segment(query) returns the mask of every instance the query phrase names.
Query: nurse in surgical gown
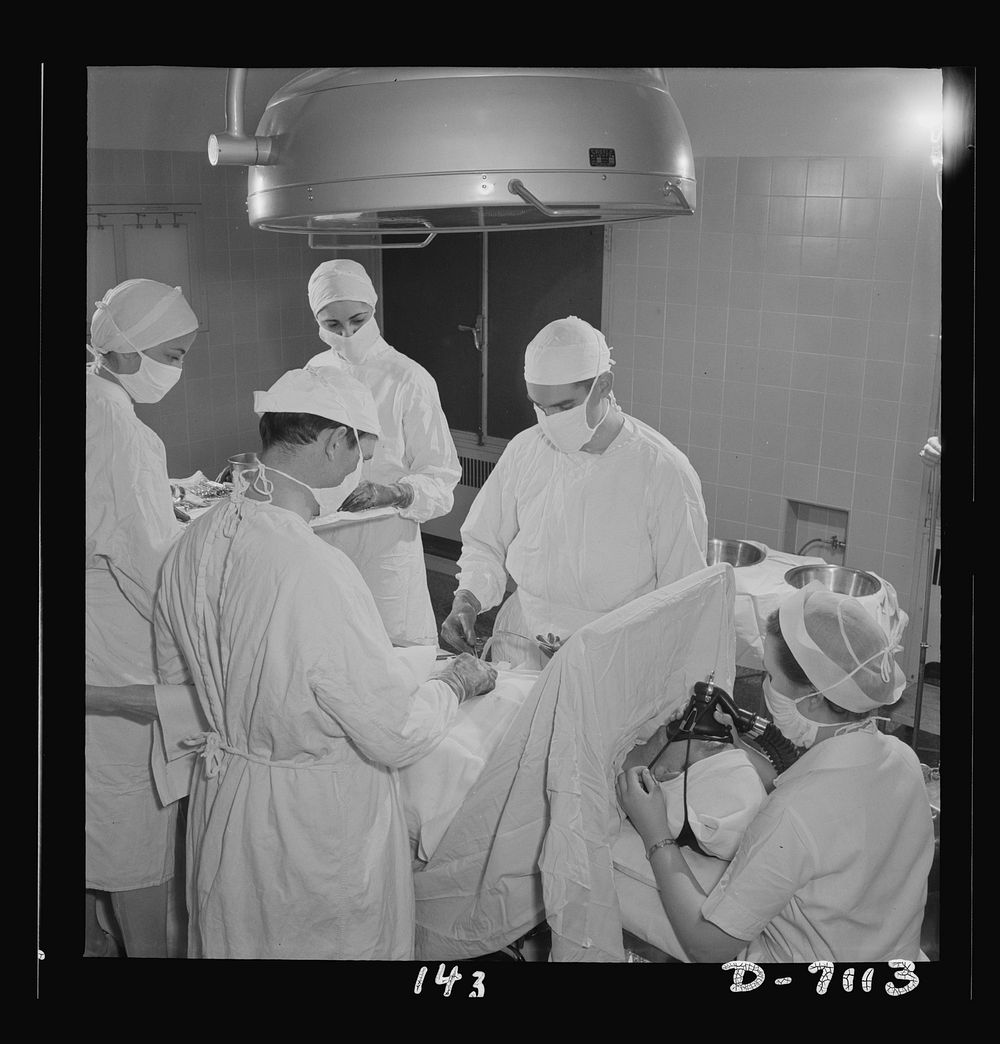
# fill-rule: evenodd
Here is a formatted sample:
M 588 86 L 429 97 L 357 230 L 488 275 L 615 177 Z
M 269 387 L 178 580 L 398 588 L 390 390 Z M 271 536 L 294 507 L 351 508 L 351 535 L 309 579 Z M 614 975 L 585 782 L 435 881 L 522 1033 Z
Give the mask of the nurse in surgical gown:
M 194 776 L 188 828 L 189 957 L 227 958 L 412 959 L 414 941 L 414 899 L 408 839 L 395 770 L 431 750 L 454 720 L 457 693 L 437 678 L 422 683 L 404 666 L 405 650 L 393 650 L 369 590 L 351 560 L 315 535 L 305 518 L 318 514 L 318 503 L 306 494 L 303 511 L 279 503 L 284 478 L 319 494 L 337 485 L 361 463 L 358 450 L 335 448 L 334 466 L 310 474 L 290 456 L 275 458 L 265 442 L 263 475 L 250 471 L 251 490 L 219 505 L 192 523 L 166 559 L 155 625 L 161 677 L 167 683 L 185 679 L 187 663 L 212 730 L 204 736 L 205 773 Z M 362 432 L 379 430 L 374 404 L 365 387 L 340 373 L 295 370 L 285 374 L 267 393 L 255 393 L 258 415 L 303 414 L 329 418 Z
M 155 281 L 137 278 L 118 285 L 105 295 L 94 314 L 90 349 L 95 360 L 87 372 L 86 509 L 86 682 L 93 686 L 152 685 L 156 682 L 152 620 L 154 600 L 162 559 L 183 528 L 174 516 L 163 443 L 135 414 L 134 402 L 157 402 L 180 377 L 183 357 L 195 339 L 198 321 L 179 289 Z M 86 714 L 86 882 L 88 890 L 88 954 L 101 955 L 97 941 L 107 950 L 112 940 L 99 939 L 94 892 L 109 892 L 129 956 L 168 956 L 167 885 L 174 873 L 177 804 L 162 804 L 154 785 L 150 760 L 156 725 L 110 714 Z
M 363 464 L 363 484 L 346 500 L 345 511 L 394 505 L 398 513 L 324 531 L 322 536 L 350 557 L 368 584 L 392 641 L 397 645 L 436 644 L 436 624 L 429 593 L 419 524 L 447 514 L 453 507 L 453 490 L 461 476 L 461 468 L 434 379 L 423 367 L 384 341 L 373 313 L 378 296 L 365 269 L 356 261 L 339 259 L 325 262 L 315 270 L 308 284 L 309 303 L 319 325 L 319 336 L 330 348 L 309 360 L 308 367 L 333 367 L 347 372 L 369 388 L 377 405 L 382 432 L 372 460 Z

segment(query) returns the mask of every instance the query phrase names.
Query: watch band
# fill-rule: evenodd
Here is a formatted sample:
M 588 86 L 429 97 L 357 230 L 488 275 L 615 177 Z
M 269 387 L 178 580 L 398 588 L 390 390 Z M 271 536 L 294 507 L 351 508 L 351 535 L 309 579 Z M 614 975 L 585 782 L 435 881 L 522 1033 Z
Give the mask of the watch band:
M 649 847 L 647 854 L 647 860 L 650 860 L 654 852 L 663 847 L 669 845 L 675 845 L 676 843 L 674 839 L 668 837 L 661 840 Z

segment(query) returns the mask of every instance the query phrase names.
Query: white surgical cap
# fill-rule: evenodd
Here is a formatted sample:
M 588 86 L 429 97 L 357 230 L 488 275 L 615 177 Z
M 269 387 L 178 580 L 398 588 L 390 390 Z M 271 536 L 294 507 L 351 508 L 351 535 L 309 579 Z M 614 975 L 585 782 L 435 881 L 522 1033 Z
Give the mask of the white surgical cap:
M 591 379 L 608 370 L 613 363 L 610 357 L 610 350 L 602 333 L 575 315 L 548 323 L 530 342 L 525 352 L 524 377 L 526 383 L 544 385 L 560 385 Z
M 96 355 L 112 351 L 123 353 L 141 352 L 198 329 L 198 320 L 179 288 L 149 279 L 132 279 L 118 285 L 107 292 L 102 300 L 96 303 L 96 310 L 91 321 L 91 349 Z
M 337 421 L 359 431 L 380 435 L 381 429 L 374 400 L 368 388 L 345 373 L 327 368 L 320 370 L 307 368 L 287 371 L 266 391 L 254 391 L 254 411 L 259 416 L 265 413 L 307 413 Z
M 816 580 L 782 602 L 779 608 L 779 622 L 782 636 L 790 651 L 816 689 L 837 706 L 855 712 L 868 712 L 879 706 L 896 703 L 905 687 L 905 676 L 892 655 L 902 647 L 898 644 L 903 624 L 898 624 L 889 637 L 858 600 L 850 596 L 830 591 Z
M 365 303 L 374 308 L 378 297 L 368 273 L 360 263 L 347 259 L 336 259 L 321 263 L 311 275 L 308 285 L 308 293 L 309 303 L 314 316 L 328 304 L 339 301 L 357 301 Z

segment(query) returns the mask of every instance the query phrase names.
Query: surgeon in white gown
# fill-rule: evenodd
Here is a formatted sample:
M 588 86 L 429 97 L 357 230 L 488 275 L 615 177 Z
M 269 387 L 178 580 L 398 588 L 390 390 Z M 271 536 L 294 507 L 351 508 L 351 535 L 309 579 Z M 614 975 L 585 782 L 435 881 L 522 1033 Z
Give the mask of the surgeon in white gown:
M 162 681 L 185 680 L 188 665 L 210 728 L 199 738 L 205 771 L 194 776 L 188 826 L 189 957 L 228 958 L 411 959 L 414 945 L 414 896 L 409 847 L 396 770 L 431 750 L 451 725 L 460 700 L 492 689 L 496 671 L 470 656 L 459 657 L 426 682 L 406 665 L 412 649 L 393 649 L 370 592 L 351 559 L 313 534 L 308 521 L 327 511 L 329 495 L 360 467 L 380 428 L 375 405 L 367 388 L 343 373 L 305 369 L 286 372 L 268 392 L 255 393 L 255 410 L 261 418 L 262 467 L 238 476 L 234 495 L 194 521 L 165 559 L 155 627 Z
M 363 465 L 361 485 L 343 503 L 344 510 L 354 511 L 389 506 L 399 509 L 395 514 L 322 531 L 323 538 L 346 553 L 357 566 L 373 594 L 389 636 L 396 645 L 436 645 L 436 624 L 428 590 L 419 524 L 448 513 L 453 507 L 453 490 L 461 476 L 461 468 L 434 379 L 423 367 L 385 342 L 373 313 L 378 297 L 365 268 L 353 260 L 336 259 L 322 263 L 313 273 L 308 284 L 309 303 L 319 326 L 319 336 L 330 348 L 308 360 L 310 368 L 331 367 L 345 371 L 368 387 L 376 401 L 382 432 L 372 458 Z
M 465 651 L 472 648 L 476 616 L 503 601 L 508 573 L 518 588 L 499 610 L 494 627 L 493 658 L 533 667 L 544 667 L 547 657 L 534 641 L 537 634 L 565 639 L 580 627 L 644 594 L 706 567 L 707 519 L 698 476 L 683 453 L 657 431 L 621 411 L 613 399 L 610 350 L 601 332 L 574 316 L 548 323 L 526 348 L 524 371 L 527 390 L 539 423 L 518 434 L 508 445 L 473 503 L 461 530 L 463 543 L 456 595 L 440 635 L 445 645 Z
M 163 443 L 135 414 L 134 402 L 151 403 L 163 397 L 181 376 L 183 360 L 195 339 L 199 322 L 179 289 L 148 279 L 133 279 L 112 288 L 99 303 L 92 319 L 90 351 L 94 359 L 87 372 L 86 511 L 86 814 L 87 956 L 118 956 L 115 936 L 105 934 L 96 914 L 99 892 L 109 894 L 128 957 L 178 957 L 183 951 L 183 905 L 173 905 L 167 889 L 174 873 L 177 806 L 174 802 L 187 788 L 168 796 L 154 784 L 153 758 L 157 748 L 157 701 L 152 618 L 154 601 L 162 559 L 183 528 L 174 516 Z

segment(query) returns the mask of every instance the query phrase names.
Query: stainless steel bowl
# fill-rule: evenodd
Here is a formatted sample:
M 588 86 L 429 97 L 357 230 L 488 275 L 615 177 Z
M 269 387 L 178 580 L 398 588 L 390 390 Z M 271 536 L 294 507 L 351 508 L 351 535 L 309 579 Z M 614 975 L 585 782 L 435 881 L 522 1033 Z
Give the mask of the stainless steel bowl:
M 795 588 L 801 588 L 813 581 L 818 581 L 831 591 L 855 597 L 863 597 L 874 594 L 881 590 L 882 584 L 876 577 L 869 573 L 841 566 L 829 565 L 805 565 L 790 569 L 784 576 L 785 582 Z
M 735 567 L 739 567 L 755 565 L 764 560 L 766 553 L 760 548 L 746 541 L 735 540 L 710 539 L 708 543 L 707 558 L 707 564 L 712 565 L 722 562 L 726 562 Z
M 228 458 L 226 466 L 216 479 L 217 482 L 233 482 L 235 474 L 248 470 L 256 470 L 259 466 L 260 462 L 256 453 L 248 452 L 234 455 Z

